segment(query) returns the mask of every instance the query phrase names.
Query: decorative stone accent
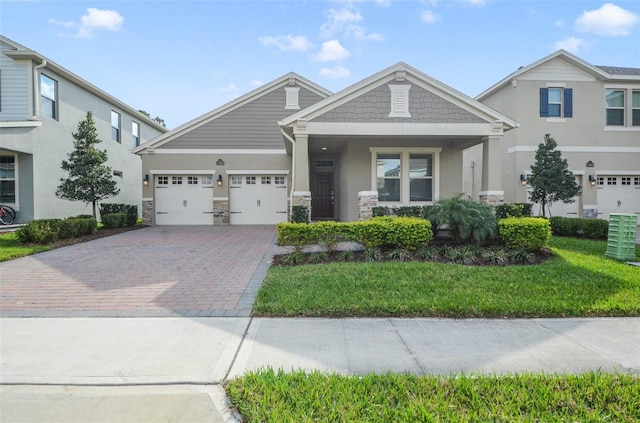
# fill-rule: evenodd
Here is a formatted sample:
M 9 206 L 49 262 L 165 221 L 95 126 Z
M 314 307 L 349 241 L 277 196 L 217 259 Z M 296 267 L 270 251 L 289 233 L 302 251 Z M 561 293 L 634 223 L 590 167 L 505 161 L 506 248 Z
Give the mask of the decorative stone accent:
M 229 225 L 229 198 L 213 198 L 213 225 L 224 226 Z
M 311 191 L 294 191 L 292 195 L 292 206 L 306 206 L 308 210 L 308 221 L 312 220 L 311 219 L 311 205 L 312 207 L 311 198 Z M 289 216 L 289 220 L 292 218 Z
M 479 197 L 480 203 L 487 204 L 493 208 L 498 205 L 504 204 L 504 191 L 485 191 L 479 193 Z
M 359 217 L 359 221 L 368 220 L 374 215 L 372 209 L 379 205 L 378 195 L 378 191 L 362 191 L 358 193 Z
M 143 224 L 148 225 L 152 225 L 155 223 L 154 220 L 154 204 L 153 200 L 143 200 L 142 203 L 142 214 Z

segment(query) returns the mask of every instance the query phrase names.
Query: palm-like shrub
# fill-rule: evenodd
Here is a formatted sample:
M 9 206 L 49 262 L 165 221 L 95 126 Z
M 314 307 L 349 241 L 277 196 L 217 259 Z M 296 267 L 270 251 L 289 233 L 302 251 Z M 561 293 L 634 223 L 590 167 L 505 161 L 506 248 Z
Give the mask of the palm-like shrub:
M 429 219 L 434 222 L 439 226 L 447 225 L 455 242 L 462 243 L 474 242 L 479 245 L 483 244 L 493 237 L 497 236 L 497 222 L 491 208 L 487 205 L 483 204 L 464 198 L 466 194 L 459 194 L 451 198 L 440 200 L 429 210 Z

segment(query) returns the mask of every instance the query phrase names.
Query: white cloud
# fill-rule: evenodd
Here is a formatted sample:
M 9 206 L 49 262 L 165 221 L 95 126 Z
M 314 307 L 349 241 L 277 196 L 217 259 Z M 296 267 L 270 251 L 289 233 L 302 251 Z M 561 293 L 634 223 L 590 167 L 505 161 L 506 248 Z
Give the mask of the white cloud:
M 89 8 L 86 15 L 82 16 L 81 19 L 80 27 L 76 36 L 80 38 L 89 38 L 93 37 L 94 31 L 103 30 L 115 32 L 120 31 L 124 22 L 124 18 L 116 10 L 102 10 L 94 8 Z
M 392 1 L 390 0 L 375 0 L 376 5 L 382 7 L 387 7 L 391 5 L 392 3 Z
M 461 0 L 464 2 L 474 6 L 484 6 L 486 3 L 486 1 L 484 0 Z
M 237 86 L 235 84 L 231 83 L 227 86 L 219 89 L 219 91 L 228 93 L 237 90 Z
M 580 48 L 584 46 L 584 40 L 574 37 L 569 37 L 565 39 L 558 41 L 554 43 L 554 47 L 556 50 L 561 49 L 565 50 L 571 53 L 577 54 Z
M 322 68 L 319 73 L 321 76 L 329 78 L 334 79 L 346 78 L 351 76 L 349 69 L 347 69 L 341 66 L 338 66 L 333 68 Z
M 638 15 L 611 3 L 607 3 L 598 9 L 584 12 L 575 22 L 576 29 L 581 32 L 587 32 L 605 36 L 622 36 L 629 35 L 631 29 L 638 21 Z
M 367 33 L 365 29 L 358 25 L 349 25 L 345 30 L 345 34 L 349 37 L 357 40 L 364 41 L 384 41 L 384 35 L 376 32 L 371 33 Z
M 322 38 L 327 38 L 332 36 L 335 34 L 340 32 L 349 24 L 362 21 L 363 19 L 362 15 L 351 7 L 349 7 L 338 10 L 331 8 L 327 13 L 327 22 L 322 25 L 320 29 Z
M 259 87 L 260 86 L 264 85 L 264 82 L 260 80 L 253 80 L 249 83 L 253 86 Z
M 313 45 L 306 36 L 298 35 L 280 35 L 275 37 L 267 36 L 259 37 L 259 41 L 264 45 L 268 47 L 271 46 L 275 46 L 284 51 L 306 51 L 313 47 Z
M 338 40 L 331 40 L 322 44 L 321 51 L 314 57 L 320 61 L 334 61 L 341 60 L 349 56 L 351 53 L 347 50 L 340 44 Z
M 424 10 L 421 14 L 421 21 L 429 24 L 434 23 L 440 20 L 440 15 L 430 10 Z
M 564 26 L 564 21 L 562 20 L 559 20 L 555 21 L 554 25 L 559 28 L 565 27 Z
M 76 23 L 73 21 L 60 21 L 54 18 L 50 18 L 49 20 L 48 18 L 48 23 L 68 29 L 72 28 L 76 26 Z

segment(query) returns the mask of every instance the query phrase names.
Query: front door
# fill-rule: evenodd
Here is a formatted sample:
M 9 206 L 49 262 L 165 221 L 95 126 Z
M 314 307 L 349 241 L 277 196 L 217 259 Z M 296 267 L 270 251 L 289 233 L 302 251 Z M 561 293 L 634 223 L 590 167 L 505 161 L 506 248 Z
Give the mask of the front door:
M 312 219 L 334 219 L 334 200 L 333 173 L 315 173 L 313 180 L 312 205 Z

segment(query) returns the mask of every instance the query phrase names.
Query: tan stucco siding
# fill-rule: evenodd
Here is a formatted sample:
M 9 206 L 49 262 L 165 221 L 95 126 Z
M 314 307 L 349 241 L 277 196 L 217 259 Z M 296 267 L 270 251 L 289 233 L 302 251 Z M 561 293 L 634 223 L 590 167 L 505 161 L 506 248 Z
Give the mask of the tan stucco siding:
M 419 86 L 412 84 L 409 95 L 409 106 L 410 118 L 389 117 L 391 106 L 391 91 L 388 85 L 382 85 L 370 91 L 311 120 L 315 122 L 378 122 L 399 123 L 403 122 L 422 123 L 486 123 L 486 121 Z

